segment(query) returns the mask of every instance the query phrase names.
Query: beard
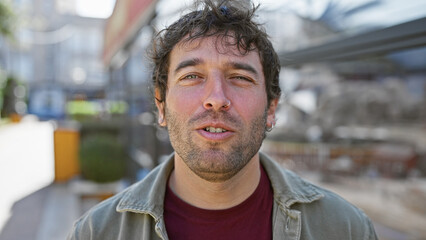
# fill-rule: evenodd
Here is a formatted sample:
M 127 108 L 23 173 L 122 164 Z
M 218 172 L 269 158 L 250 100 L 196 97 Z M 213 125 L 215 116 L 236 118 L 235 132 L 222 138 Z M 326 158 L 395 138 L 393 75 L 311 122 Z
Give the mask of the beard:
M 230 179 L 248 164 L 253 157 L 259 150 L 266 135 L 266 129 L 267 109 L 262 113 L 255 117 L 246 126 L 242 121 L 225 111 L 221 112 L 207 111 L 190 118 L 186 123 L 179 114 L 166 108 L 165 115 L 167 123 L 170 140 L 174 149 L 184 162 L 196 175 L 205 180 L 212 182 L 222 182 Z M 215 142 L 193 141 L 196 138 L 194 128 L 199 122 L 206 121 L 206 119 L 221 121 L 236 130 L 234 136 L 224 142 Z

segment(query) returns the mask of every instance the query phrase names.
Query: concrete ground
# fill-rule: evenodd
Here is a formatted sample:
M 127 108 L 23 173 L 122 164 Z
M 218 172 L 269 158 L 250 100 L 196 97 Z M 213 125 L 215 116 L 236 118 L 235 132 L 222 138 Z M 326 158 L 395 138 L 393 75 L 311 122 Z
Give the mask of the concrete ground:
M 54 239 L 65 239 L 66 235 L 71 228 L 73 222 L 81 213 L 81 204 L 78 196 L 69 191 L 68 183 L 60 184 L 54 183 L 53 127 L 51 122 L 40 122 L 33 118 L 27 117 L 20 123 L 13 123 L 0 126 L 0 190 L 1 194 L 0 201 L 0 240 L 25 239 L 45 240 Z

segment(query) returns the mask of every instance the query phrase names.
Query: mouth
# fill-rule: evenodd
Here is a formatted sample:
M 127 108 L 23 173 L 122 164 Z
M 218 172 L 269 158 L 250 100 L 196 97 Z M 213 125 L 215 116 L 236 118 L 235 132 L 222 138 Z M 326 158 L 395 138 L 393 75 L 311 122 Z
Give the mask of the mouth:
M 213 126 L 209 126 L 202 129 L 204 130 L 204 131 L 212 133 L 221 133 L 229 131 L 223 128 L 217 127 L 219 128 L 211 127 Z
M 224 141 L 229 138 L 235 135 L 235 134 L 234 130 L 224 126 L 225 125 L 219 124 L 215 124 L 217 125 L 212 124 L 208 124 L 198 129 L 197 131 L 205 140 L 217 142 L 215 141 Z

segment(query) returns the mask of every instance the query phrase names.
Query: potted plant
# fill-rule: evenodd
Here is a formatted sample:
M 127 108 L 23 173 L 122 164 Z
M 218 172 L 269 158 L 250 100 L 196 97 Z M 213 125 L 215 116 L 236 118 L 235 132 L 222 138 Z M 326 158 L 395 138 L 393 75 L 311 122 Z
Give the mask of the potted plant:
M 124 148 L 113 135 L 105 134 L 91 134 L 82 139 L 79 152 L 80 166 L 82 175 L 85 179 L 100 183 L 104 183 L 117 181 L 123 178 L 125 173 L 125 167 L 127 156 Z

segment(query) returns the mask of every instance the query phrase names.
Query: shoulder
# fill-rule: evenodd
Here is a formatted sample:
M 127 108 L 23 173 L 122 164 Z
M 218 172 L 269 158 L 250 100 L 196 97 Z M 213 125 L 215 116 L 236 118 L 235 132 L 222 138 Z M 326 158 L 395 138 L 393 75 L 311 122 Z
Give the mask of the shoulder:
M 368 218 L 362 210 L 346 200 L 340 196 L 333 192 L 313 184 L 311 183 L 307 183 L 312 185 L 312 187 L 318 189 L 323 195 L 323 197 L 319 199 L 308 204 L 295 204 L 294 207 L 303 210 L 308 211 L 312 215 L 318 214 L 318 216 L 322 216 L 327 219 L 330 219 L 330 221 L 341 222 L 350 222 L 361 223 L 365 222 Z
M 346 200 L 339 195 L 331 191 L 304 180 L 293 173 L 289 174 L 294 178 L 299 178 L 299 181 L 303 182 L 303 185 L 312 191 L 320 193 L 323 196 L 310 202 L 296 202 L 289 207 L 300 212 L 301 220 L 301 239 L 354 239 L 372 240 L 377 239 L 373 224 L 368 216 L 364 212 L 364 211 Z
M 173 167 L 173 162 L 171 157 L 169 160 L 158 166 L 154 169 L 142 180 L 134 184 L 112 197 L 100 203 L 92 208 L 76 221 L 70 234 L 69 239 L 118 239 L 114 236 L 119 236 L 124 240 L 128 236 L 134 237 L 142 234 L 150 239 L 150 235 L 153 231 L 153 223 L 159 220 L 162 216 L 164 195 L 166 185 L 168 177 Z
M 281 206 L 283 209 L 294 210 L 300 213 L 302 232 L 303 239 L 342 239 L 342 235 L 346 239 L 377 239 L 374 229 L 370 220 L 362 210 L 347 201 L 335 193 L 307 181 L 303 179 L 291 171 L 284 169 L 266 155 L 262 154 L 261 159 L 262 164 L 267 171 L 274 191 L 274 198 L 277 204 Z
M 323 237 L 338 236 L 349 236 L 345 239 L 377 239 L 374 228 L 370 219 L 362 210 L 350 203 L 338 195 L 330 191 L 314 185 L 313 186 L 323 193 L 323 197 L 310 203 L 296 203 L 291 207 L 300 211 L 302 218 L 302 229 L 304 234 L 309 236 L 314 232 L 323 236 Z M 316 239 L 325 239 L 320 237 L 310 236 Z
M 93 207 L 78 219 L 74 224 L 72 230 L 70 234 L 69 239 L 95 239 L 99 238 L 98 233 L 102 232 L 106 229 L 112 226 L 116 226 L 120 220 L 122 213 L 117 212 L 116 209 L 123 196 L 128 192 L 128 188 L 122 192 L 100 203 Z

